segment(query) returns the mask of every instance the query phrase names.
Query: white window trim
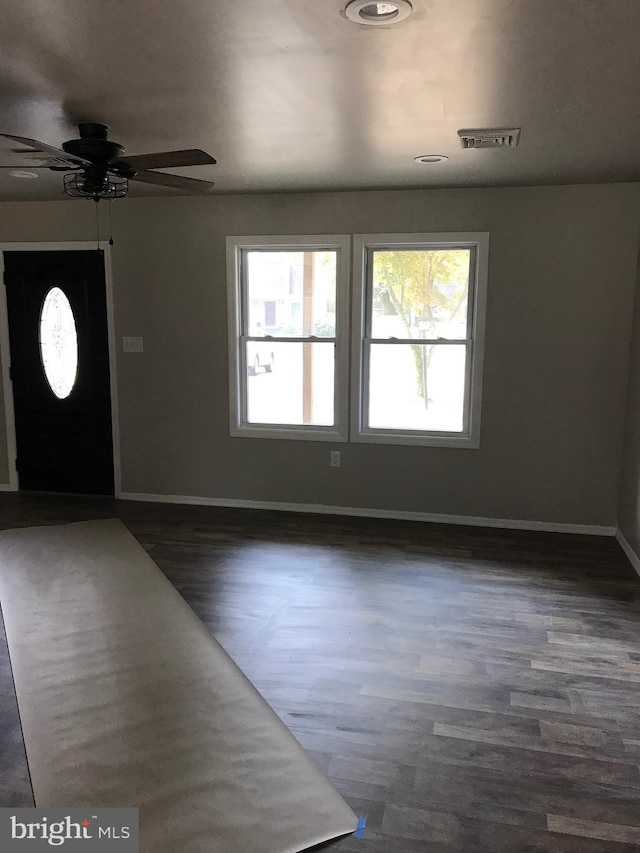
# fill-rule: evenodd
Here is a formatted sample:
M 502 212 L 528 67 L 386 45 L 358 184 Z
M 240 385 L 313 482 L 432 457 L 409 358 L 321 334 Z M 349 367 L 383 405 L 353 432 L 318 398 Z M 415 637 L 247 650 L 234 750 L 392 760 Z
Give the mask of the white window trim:
M 347 235 L 230 236 L 226 238 L 228 305 L 230 432 L 235 437 L 245 437 L 342 442 L 348 441 L 348 370 L 350 329 L 349 324 L 349 288 L 351 267 L 350 256 L 351 237 Z M 242 309 L 242 286 L 240 264 L 240 251 L 262 248 L 285 251 L 289 249 L 314 251 L 328 249 L 337 250 L 336 285 L 336 297 L 335 376 L 334 399 L 335 422 L 334 426 L 271 424 L 249 424 L 242 415 L 246 410 L 246 374 L 242 368 L 240 350 L 238 343 L 241 333 Z
M 352 322 L 351 429 L 350 441 L 361 443 L 377 443 L 477 449 L 480 444 L 480 428 L 488 267 L 489 233 L 485 232 L 447 233 L 377 234 L 354 235 L 353 264 L 354 268 Z M 473 306 L 471 355 L 467 369 L 468 426 L 464 433 L 427 432 L 366 427 L 364 422 L 366 393 L 365 368 L 363 355 L 366 326 L 366 258 L 368 249 L 406 249 L 412 246 L 418 248 L 426 243 L 431 247 L 476 247 L 476 259 Z

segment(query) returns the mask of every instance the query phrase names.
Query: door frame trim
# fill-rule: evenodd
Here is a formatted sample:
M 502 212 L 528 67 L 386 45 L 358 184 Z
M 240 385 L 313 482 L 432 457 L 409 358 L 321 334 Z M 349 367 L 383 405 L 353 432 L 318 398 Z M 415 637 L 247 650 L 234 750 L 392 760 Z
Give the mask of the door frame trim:
M 103 250 L 106 293 L 106 308 L 107 314 L 111 409 L 115 499 L 120 498 L 122 491 L 119 416 L 116 362 L 116 341 L 113 302 L 113 282 L 110 245 L 107 241 L 91 241 L 25 242 L 0 242 L 0 272 L 4 280 L 4 251 L 85 251 L 99 248 Z M 3 388 L 9 479 L 9 483 L 0 485 L 0 491 L 17 491 L 19 486 L 17 472 L 15 467 L 16 451 L 16 435 L 14 405 L 12 386 L 9 373 L 10 361 L 9 334 L 6 288 L 2 285 L 0 296 L 0 357 Z

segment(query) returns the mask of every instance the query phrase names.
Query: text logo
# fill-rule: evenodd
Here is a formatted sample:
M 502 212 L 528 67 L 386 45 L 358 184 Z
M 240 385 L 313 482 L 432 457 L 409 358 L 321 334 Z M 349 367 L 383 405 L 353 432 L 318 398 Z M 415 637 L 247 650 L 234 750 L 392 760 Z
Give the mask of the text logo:
M 138 853 L 138 808 L 68 808 L 24 808 L 18 809 L 0 808 L 0 851 L 21 851 L 25 853 L 57 849 L 87 853 L 94 850 L 104 853 Z

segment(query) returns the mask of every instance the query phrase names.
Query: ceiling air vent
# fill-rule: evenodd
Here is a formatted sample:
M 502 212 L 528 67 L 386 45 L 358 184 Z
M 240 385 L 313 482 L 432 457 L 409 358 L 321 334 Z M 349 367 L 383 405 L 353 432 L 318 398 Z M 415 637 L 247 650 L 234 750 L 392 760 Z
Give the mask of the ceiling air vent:
M 467 149 L 508 148 L 516 147 L 519 143 L 521 128 L 512 128 L 508 129 L 500 128 L 494 129 L 467 129 L 458 131 L 462 148 Z

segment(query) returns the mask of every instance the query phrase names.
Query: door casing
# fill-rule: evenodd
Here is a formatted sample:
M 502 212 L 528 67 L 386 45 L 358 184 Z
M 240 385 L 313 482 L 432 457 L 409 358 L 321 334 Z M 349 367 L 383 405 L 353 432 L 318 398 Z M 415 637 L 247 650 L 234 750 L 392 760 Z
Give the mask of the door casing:
M 107 241 L 76 241 L 72 242 L 22 242 L 0 243 L 0 272 L 4 281 L 4 251 L 85 251 L 99 248 L 103 250 L 105 274 L 110 381 L 115 498 L 120 498 L 122 493 L 116 361 L 116 343 L 113 304 L 113 287 L 110 246 Z M 18 474 L 15 467 L 16 451 L 16 432 L 12 382 L 10 376 L 10 362 L 9 333 L 6 290 L 2 285 L 0 296 L 0 359 L 2 371 L 9 482 L 0 485 L 0 491 L 18 491 Z

